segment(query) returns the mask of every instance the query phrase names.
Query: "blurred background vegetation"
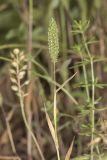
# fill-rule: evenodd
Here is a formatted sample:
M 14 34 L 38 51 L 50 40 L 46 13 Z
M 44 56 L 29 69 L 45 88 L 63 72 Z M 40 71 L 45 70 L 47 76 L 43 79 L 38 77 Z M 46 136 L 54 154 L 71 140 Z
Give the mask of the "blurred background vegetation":
M 52 75 L 52 63 L 51 63 L 48 51 L 48 29 L 49 19 L 53 16 L 55 19 L 58 26 L 60 46 L 60 51 L 56 72 L 57 81 L 60 85 L 76 72 L 77 72 L 76 76 L 66 85 L 65 89 L 73 96 L 75 100 L 70 99 L 63 91 L 59 92 L 57 97 L 58 111 L 59 134 L 60 148 L 61 155 L 63 159 L 75 135 L 75 139 L 72 154 L 72 158 L 80 160 L 89 160 L 90 148 L 90 120 L 89 115 L 90 111 L 86 102 L 86 95 L 83 83 L 84 82 L 81 59 L 80 55 L 72 48 L 76 43 L 80 42 L 80 36 L 75 36 L 72 32 L 72 27 L 75 20 L 90 21 L 90 25 L 86 32 L 87 39 L 91 39 L 95 38 L 96 42 L 90 45 L 89 46 L 90 51 L 96 60 L 94 64 L 96 82 L 97 82 L 95 94 L 96 103 L 95 122 L 95 141 L 97 138 L 101 139 L 97 142 L 95 142 L 95 148 L 96 160 L 98 159 L 98 153 L 103 156 L 106 152 L 107 146 L 107 113 L 106 109 L 107 105 L 107 90 L 106 86 L 107 82 L 107 57 L 106 59 L 107 51 L 107 19 L 106 21 L 107 13 L 107 0 L 33 0 L 33 8 L 29 8 L 29 0 L 0 0 L 0 90 L 1 98 L 0 103 L 1 107 L 0 112 L 0 156 L 3 157 L 19 156 L 23 160 L 40 160 L 39 154 L 31 142 L 31 138 L 27 132 L 21 115 L 18 98 L 15 95 L 11 90 L 11 86 L 9 70 L 10 64 L 10 54 L 14 48 L 19 48 L 24 51 L 32 65 L 30 72 L 31 85 L 28 87 L 29 95 L 25 100 L 26 115 L 27 115 L 30 126 L 31 125 L 40 145 L 46 159 L 47 160 L 56 160 L 56 153 L 53 142 L 47 124 L 44 111 L 44 102 L 46 103 L 47 109 L 50 116 L 52 119 L 53 97 L 53 89 L 52 82 L 48 80 Z M 12 143 L 10 143 L 9 133 L 9 129 L 11 129 L 11 135 L 14 142 L 14 147 L 12 147 Z M 90 82 L 90 67 L 86 63 L 88 78 Z M 106 160 L 107 158 L 103 159 L 101 160 Z M 91 88 L 90 93 L 91 95 Z

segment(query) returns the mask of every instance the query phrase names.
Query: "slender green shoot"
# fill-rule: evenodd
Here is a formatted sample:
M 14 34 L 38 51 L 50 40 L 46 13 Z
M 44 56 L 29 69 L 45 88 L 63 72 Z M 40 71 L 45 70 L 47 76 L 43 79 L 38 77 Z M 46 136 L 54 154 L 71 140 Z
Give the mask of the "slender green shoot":
M 56 63 L 58 58 L 59 50 L 59 44 L 58 35 L 58 31 L 56 23 L 54 19 L 52 18 L 50 21 L 49 25 L 48 34 L 48 39 L 49 51 L 50 55 L 53 65 L 53 81 L 56 82 Z M 57 143 L 55 143 L 57 154 L 57 159 L 60 160 L 59 146 L 58 137 L 57 121 L 57 103 L 56 96 L 57 98 L 56 89 L 56 85 L 52 86 L 54 87 L 53 92 L 54 90 L 54 105 L 53 110 L 54 122 L 55 138 L 55 142 Z
M 23 87 L 29 84 L 29 81 L 24 81 L 22 84 L 21 82 L 24 77 L 26 73 L 27 65 L 23 63 L 27 63 L 25 61 L 26 59 L 23 52 L 22 52 L 18 49 L 14 49 L 13 53 L 11 55 L 13 61 L 12 62 L 12 66 L 10 70 L 11 77 L 10 77 L 12 84 L 11 89 L 12 87 L 13 92 L 14 90 L 15 92 L 19 98 L 21 110 L 24 122 L 27 129 L 31 135 L 34 142 L 37 148 L 39 153 L 42 160 L 46 160 L 45 159 L 41 150 L 38 142 L 33 132 L 32 131 L 32 130 L 27 121 L 27 120 L 24 109 L 24 97 L 28 94 L 23 92 Z

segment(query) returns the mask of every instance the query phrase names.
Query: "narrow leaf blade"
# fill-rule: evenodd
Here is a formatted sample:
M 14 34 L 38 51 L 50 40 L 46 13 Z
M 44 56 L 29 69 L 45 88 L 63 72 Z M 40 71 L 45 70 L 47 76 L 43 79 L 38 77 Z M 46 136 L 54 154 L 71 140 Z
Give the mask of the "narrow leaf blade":
M 70 160 L 70 157 L 72 153 L 73 146 L 74 142 L 74 137 L 73 140 L 69 148 L 67 154 L 66 152 L 65 160 Z
M 46 116 L 46 118 L 48 125 L 50 131 L 55 144 L 56 144 L 55 137 L 55 131 L 53 125 L 47 112 L 45 110 Z

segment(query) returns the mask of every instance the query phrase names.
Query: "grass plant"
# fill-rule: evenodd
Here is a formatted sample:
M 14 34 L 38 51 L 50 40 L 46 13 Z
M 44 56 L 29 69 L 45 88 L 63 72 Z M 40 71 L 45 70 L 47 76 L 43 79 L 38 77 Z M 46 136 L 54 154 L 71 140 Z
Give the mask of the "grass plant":
M 30 133 L 35 144 L 37 148 L 41 158 L 43 160 L 45 159 L 41 150 L 38 142 L 32 130 L 27 121 L 26 114 L 25 116 L 24 103 L 24 97 L 29 93 L 24 93 L 23 88 L 29 84 L 31 82 L 27 81 L 24 81 L 21 85 L 21 82 L 24 77 L 26 73 L 27 67 L 27 65 L 23 63 L 26 63 L 26 59 L 24 53 L 18 49 L 14 49 L 13 52 L 12 54 L 11 52 L 12 64 L 12 68 L 10 69 L 11 77 L 12 86 L 11 87 L 14 92 L 15 90 L 15 92 L 17 95 L 19 97 L 21 110 L 24 122 L 27 129 Z

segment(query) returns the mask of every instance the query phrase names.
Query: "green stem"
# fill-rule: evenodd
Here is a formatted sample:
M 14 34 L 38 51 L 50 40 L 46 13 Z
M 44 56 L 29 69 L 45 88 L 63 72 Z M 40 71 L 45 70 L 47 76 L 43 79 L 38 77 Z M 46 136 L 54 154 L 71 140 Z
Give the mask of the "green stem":
M 56 101 L 56 85 L 54 85 L 54 124 L 55 130 L 55 134 L 57 134 L 57 114 Z M 54 79 L 53 77 L 54 81 L 56 81 L 55 68 L 55 62 L 54 64 Z
M 87 44 L 85 36 L 83 30 L 82 33 L 81 31 L 82 35 L 84 46 L 90 60 L 91 69 L 91 73 L 92 85 L 92 96 L 91 100 L 92 98 L 91 103 L 91 107 L 92 105 L 91 112 L 91 143 L 92 141 L 91 150 L 91 160 L 94 160 L 94 154 L 93 156 L 94 150 L 94 146 L 93 142 L 94 138 L 95 124 L 95 112 L 94 108 L 95 94 L 95 87 L 94 80 L 95 82 L 94 76 L 94 72 L 93 61 L 93 57 L 92 57 Z
M 58 160 L 60 160 L 59 148 L 58 135 L 57 131 L 58 133 L 57 128 L 57 109 L 56 104 L 57 106 L 56 102 L 57 104 L 56 99 L 56 94 L 57 96 L 56 89 L 56 85 L 54 85 L 54 112 L 53 110 L 54 114 L 54 120 L 55 134 L 55 138 L 56 144 L 55 142 L 56 147 L 57 155 Z M 54 72 L 54 77 L 53 78 L 55 82 L 56 80 L 56 76 L 55 72 L 56 72 L 55 66 L 55 62 L 53 65 L 54 69 L 53 74 Z
M 86 67 L 84 63 L 82 64 L 84 76 L 85 84 L 86 88 L 85 86 L 86 89 L 87 99 L 89 103 L 90 101 L 89 88 L 88 84 L 88 80 L 87 76 Z M 81 53 L 81 57 L 83 61 L 83 57 Z
M 24 109 L 24 105 L 23 98 L 22 96 L 20 86 L 19 88 L 19 94 L 20 102 L 21 110 L 24 122 L 26 127 L 30 133 L 35 144 L 38 150 L 42 160 L 46 160 L 45 159 L 43 155 L 39 145 L 36 138 L 33 133 L 29 125 L 28 124 L 25 113 Z
M 21 88 L 20 80 L 19 77 L 17 77 L 18 89 L 19 98 L 20 102 L 21 110 L 24 122 L 27 129 L 31 135 L 34 142 L 36 146 L 41 157 L 41 160 L 45 160 L 44 156 L 43 155 L 39 145 L 35 136 L 32 131 L 32 130 L 29 125 L 27 121 L 27 120 L 24 109 L 24 105 L 23 94 Z M 17 76 L 19 72 L 19 66 L 17 65 Z M 18 56 L 17 58 L 17 63 L 18 65 Z
M 94 96 L 95 92 L 94 79 L 94 73 L 93 62 L 93 58 L 91 58 L 91 67 L 92 81 L 92 116 L 91 114 L 92 118 L 92 133 L 91 140 L 93 143 L 94 138 L 95 124 L 95 116 L 94 103 Z M 94 156 L 93 158 L 93 154 L 94 146 L 92 142 L 91 149 L 91 160 L 93 160 Z

